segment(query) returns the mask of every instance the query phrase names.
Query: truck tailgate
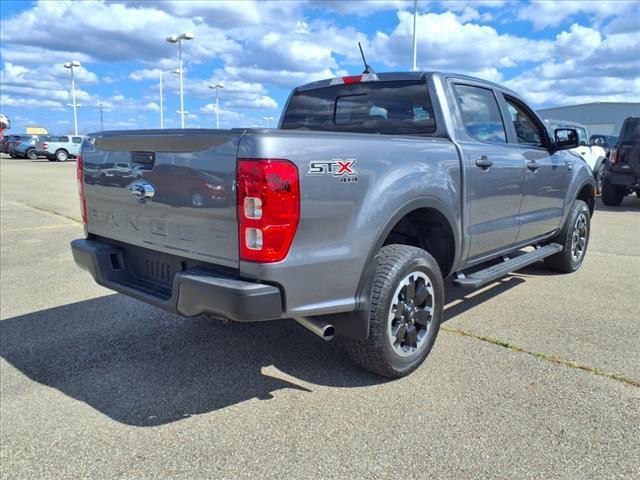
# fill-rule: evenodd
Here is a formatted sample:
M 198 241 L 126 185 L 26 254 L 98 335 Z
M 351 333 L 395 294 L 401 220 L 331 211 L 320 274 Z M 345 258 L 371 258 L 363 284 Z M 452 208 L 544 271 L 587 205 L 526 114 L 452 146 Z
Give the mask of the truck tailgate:
M 165 253 L 238 269 L 239 259 L 235 188 L 237 150 L 243 131 L 177 130 L 147 131 L 105 132 L 89 139 L 83 146 L 83 174 L 87 207 L 87 233 Z M 139 196 L 144 191 L 146 198 Z

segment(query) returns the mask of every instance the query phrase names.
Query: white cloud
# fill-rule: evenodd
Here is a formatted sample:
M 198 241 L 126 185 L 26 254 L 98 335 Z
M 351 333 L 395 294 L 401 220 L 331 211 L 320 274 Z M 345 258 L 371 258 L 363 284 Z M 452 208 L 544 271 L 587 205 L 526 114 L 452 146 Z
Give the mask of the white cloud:
M 493 27 L 461 22 L 459 17 L 449 11 L 441 14 L 428 13 L 418 15 L 418 65 L 423 69 L 437 69 L 459 71 L 466 73 L 515 65 L 520 63 L 545 60 L 549 55 L 552 45 L 550 41 L 535 41 L 507 34 L 499 34 Z M 398 12 L 399 23 L 390 35 L 379 31 L 371 43 L 375 52 L 373 56 L 391 67 L 408 68 L 411 60 L 413 24 L 413 15 L 407 12 Z M 510 45 L 507 50 L 504 45 Z M 504 56 L 507 51 L 510 56 Z
M 570 0 L 557 1 L 538 0 L 534 0 L 522 8 L 518 13 L 518 19 L 529 21 L 533 24 L 536 29 L 540 29 L 558 25 L 568 18 L 572 18 L 578 14 L 585 14 L 592 15 L 596 21 L 601 21 L 612 16 L 622 16 L 634 9 L 637 5 L 637 0 L 600 1 Z
M 177 24 L 186 31 L 194 32 L 199 41 L 184 49 L 185 58 L 198 60 L 239 52 L 239 47 L 221 28 L 213 28 L 195 18 L 178 18 L 160 9 L 162 4 L 155 5 L 145 2 L 138 6 L 92 1 L 72 2 L 68 0 L 53 1 L 41 1 L 13 18 L 3 19 L 0 25 L 0 38 L 3 44 L 22 45 L 49 50 L 75 52 L 96 59 L 108 61 L 137 60 L 144 59 L 152 64 L 159 59 L 168 59 L 177 55 L 177 48 L 167 43 L 164 39 L 174 31 Z M 47 18 L 47 23 L 57 28 L 42 28 L 42 18 Z
M 51 100 L 31 98 L 17 98 L 4 93 L 0 95 L 0 104 L 4 107 L 28 108 L 41 109 L 64 110 L 64 106 L 59 102 Z

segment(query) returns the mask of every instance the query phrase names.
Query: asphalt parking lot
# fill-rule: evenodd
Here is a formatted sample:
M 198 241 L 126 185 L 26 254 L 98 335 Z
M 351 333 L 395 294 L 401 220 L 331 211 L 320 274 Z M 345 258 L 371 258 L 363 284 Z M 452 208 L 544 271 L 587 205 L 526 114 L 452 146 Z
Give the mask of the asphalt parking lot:
M 561 478 L 640 478 L 640 281 L 640 199 L 630 195 L 618 209 L 599 206 L 593 220 L 591 242 L 583 268 L 574 275 L 551 274 L 538 264 L 471 294 L 450 288 L 444 328 L 427 362 L 411 376 L 397 381 L 385 381 L 353 367 L 338 341 L 325 343 L 292 321 L 226 325 L 203 318 L 182 319 L 102 288 L 73 263 L 67 243 L 81 235 L 74 163 L 14 160 L 3 155 L 0 161 L 1 194 L 0 469 L 2 479 L 71 478 L 421 478 Z

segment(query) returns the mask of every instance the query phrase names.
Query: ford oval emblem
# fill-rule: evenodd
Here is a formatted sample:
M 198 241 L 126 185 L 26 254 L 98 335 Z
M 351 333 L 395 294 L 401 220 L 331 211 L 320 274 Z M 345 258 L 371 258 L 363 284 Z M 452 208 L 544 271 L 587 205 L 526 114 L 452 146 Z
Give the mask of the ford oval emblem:
M 139 202 L 143 203 L 153 198 L 155 194 L 155 190 L 154 186 L 150 183 L 146 181 L 136 181 L 129 187 L 129 191 Z

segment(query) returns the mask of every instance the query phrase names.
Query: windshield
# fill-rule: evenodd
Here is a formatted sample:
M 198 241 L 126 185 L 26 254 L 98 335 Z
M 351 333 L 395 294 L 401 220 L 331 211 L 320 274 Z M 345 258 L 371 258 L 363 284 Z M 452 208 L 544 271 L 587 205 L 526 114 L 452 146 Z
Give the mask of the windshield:
M 392 82 L 370 82 L 329 87 L 297 92 L 292 97 L 283 118 L 281 128 L 287 130 L 311 130 L 393 134 L 432 134 L 436 128 L 432 105 L 425 82 L 415 81 L 394 81 Z

